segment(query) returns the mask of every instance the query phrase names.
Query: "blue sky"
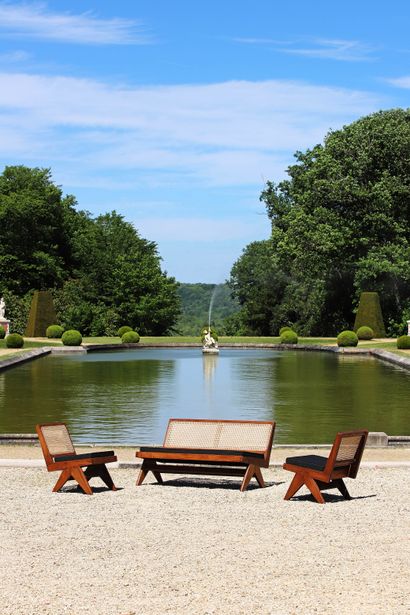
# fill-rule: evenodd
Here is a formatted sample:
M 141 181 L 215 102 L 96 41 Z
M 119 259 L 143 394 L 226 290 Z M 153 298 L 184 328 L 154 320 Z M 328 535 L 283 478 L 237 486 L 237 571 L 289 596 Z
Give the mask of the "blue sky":
M 156 241 L 167 272 L 183 282 L 220 282 L 228 277 L 232 265 L 249 242 L 269 237 L 269 224 L 259 196 L 266 180 L 280 181 L 295 153 L 321 142 L 328 129 L 336 129 L 370 112 L 395 107 L 409 107 L 410 79 L 409 1 L 373 2 L 366 0 L 340 3 L 295 1 L 287 4 L 273 0 L 208 0 L 202 4 L 186 0 L 63 1 L 34 3 L 0 2 L 0 166 L 19 164 L 51 168 L 54 180 L 78 199 L 79 208 L 98 214 L 115 209 L 133 223 L 143 237 Z

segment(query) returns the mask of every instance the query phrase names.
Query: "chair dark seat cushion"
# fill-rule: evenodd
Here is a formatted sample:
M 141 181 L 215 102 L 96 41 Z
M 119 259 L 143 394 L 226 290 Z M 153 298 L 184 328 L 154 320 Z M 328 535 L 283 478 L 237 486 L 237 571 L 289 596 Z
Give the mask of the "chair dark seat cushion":
M 96 452 L 80 454 L 62 455 L 58 455 L 54 457 L 54 462 L 66 461 L 70 461 L 79 460 L 87 458 L 93 458 L 106 457 L 115 456 L 114 451 L 104 451 L 102 452 Z
M 306 455 L 304 456 L 288 457 L 285 463 L 288 464 L 320 471 L 324 470 L 328 458 L 324 457 L 315 455 Z
M 141 453 L 142 452 L 176 453 L 187 454 L 191 453 L 197 455 L 214 455 L 235 456 L 250 457 L 263 459 L 265 454 L 254 451 L 242 451 L 234 450 L 212 449 L 186 448 L 161 447 L 155 446 L 143 446 L 139 448 Z

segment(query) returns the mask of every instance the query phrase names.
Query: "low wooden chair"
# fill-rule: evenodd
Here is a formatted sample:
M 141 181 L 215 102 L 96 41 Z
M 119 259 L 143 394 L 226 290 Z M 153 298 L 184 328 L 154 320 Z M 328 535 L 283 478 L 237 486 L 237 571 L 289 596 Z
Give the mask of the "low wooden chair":
M 341 432 L 337 434 L 330 453 L 328 457 L 309 455 L 287 458 L 283 466 L 284 469 L 295 473 L 284 499 L 288 500 L 296 494 L 303 485 L 307 487 L 317 502 L 322 504 L 326 503 L 320 491 L 334 488 L 338 489 L 345 499 L 352 499 L 342 478 L 356 478 L 359 468 L 368 433 L 365 429 L 348 432 Z
M 53 492 L 59 491 L 68 480 L 75 480 L 86 494 L 92 495 L 93 491 L 88 481 L 93 477 L 99 476 L 109 489 L 115 492 L 116 488 L 105 464 L 118 461 L 113 451 L 97 452 L 81 454 L 76 454 L 67 426 L 63 423 L 37 424 L 36 429 L 48 471 L 61 471 L 61 474 L 54 487 Z

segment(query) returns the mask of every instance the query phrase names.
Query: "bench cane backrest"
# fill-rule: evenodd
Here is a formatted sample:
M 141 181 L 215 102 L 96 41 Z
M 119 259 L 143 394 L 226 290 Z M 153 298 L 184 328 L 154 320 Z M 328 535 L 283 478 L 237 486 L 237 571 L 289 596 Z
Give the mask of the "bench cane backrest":
M 170 447 L 233 450 L 240 450 L 265 452 L 272 444 L 274 422 L 268 422 L 234 421 L 189 419 L 170 419 L 163 446 Z
M 364 430 L 353 432 L 344 432 L 337 434 L 329 459 L 334 461 L 333 468 L 343 467 L 349 467 L 348 476 L 355 477 L 359 467 L 362 455 L 367 438 L 368 432 Z
M 42 449 L 47 463 L 51 462 L 54 457 L 58 455 L 75 454 L 75 449 L 66 425 L 62 423 L 39 425 L 36 427 Z

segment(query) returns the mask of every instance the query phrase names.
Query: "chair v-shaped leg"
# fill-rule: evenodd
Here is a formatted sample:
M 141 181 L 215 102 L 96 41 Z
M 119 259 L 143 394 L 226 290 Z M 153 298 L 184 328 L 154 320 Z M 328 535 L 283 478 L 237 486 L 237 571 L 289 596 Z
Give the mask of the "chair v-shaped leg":
M 117 489 L 115 486 L 111 476 L 107 468 L 104 464 L 99 465 L 88 466 L 84 472 L 87 481 L 94 477 L 99 477 L 105 484 L 110 490 L 116 491 Z
M 326 503 L 321 493 L 320 489 L 318 485 L 314 479 L 308 476 L 306 476 L 304 480 L 304 482 L 307 487 L 317 502 L 322 504 Z
M 75 479 L 79 485 L 83 490 L 86 494 L 91 495 L 93 494 L 93 492 L 84 473 L 84 472 L 81 467 L 73 467 L 70 471 L 73 479 Z
M 338 489 L 340 493 L 344 496 L 345 499 L 350 500 L 352 499 L 343 480 L 344 479 L 336 479 L 332 481 L 332 485 Z
M 70 469 L 66 469 L 61 472 L 61 473 L 53 489 L 53 492 L 57 492 L 64 486 L 66 482 L 72 478 L 71 471 Z
M 286 500 L 288 500 L 295 495 L 304 484 L 304 476 L 300 473 L 295 473 L 295 474 L 288 489 L 284 498 Z

